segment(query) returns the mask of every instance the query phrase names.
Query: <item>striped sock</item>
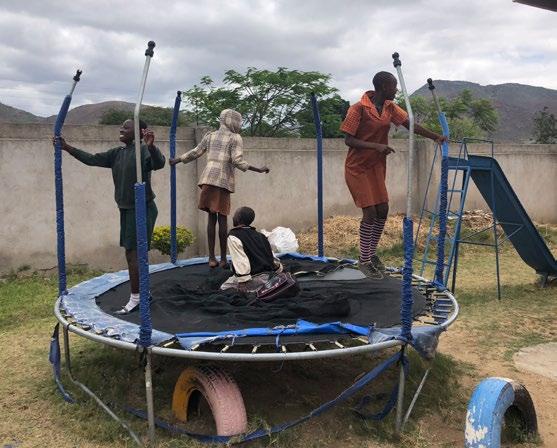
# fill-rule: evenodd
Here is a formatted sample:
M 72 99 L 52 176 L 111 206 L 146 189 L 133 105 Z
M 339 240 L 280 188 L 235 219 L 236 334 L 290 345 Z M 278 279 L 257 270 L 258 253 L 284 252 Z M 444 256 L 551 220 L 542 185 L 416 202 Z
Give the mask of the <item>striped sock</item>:
M 376 256 L 377 247 L 383 231 L 386 221 L 386 219 L 379 218 L 375 218 L 372 227 L 370 241 L 370 258 Z
M 360 250 L 360 262 L 365 263 L 370 261 L 371 257 L 371 243 L 373 224 L 367 222 L 361 221 L 360 225 L 359 234 L 360 242 L 359 240 Z

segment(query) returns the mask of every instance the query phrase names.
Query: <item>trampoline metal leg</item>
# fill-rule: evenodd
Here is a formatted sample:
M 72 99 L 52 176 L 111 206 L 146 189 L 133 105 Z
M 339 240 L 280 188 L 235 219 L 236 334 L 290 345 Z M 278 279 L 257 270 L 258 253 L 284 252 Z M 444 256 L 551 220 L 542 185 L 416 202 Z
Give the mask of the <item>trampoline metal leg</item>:
M 405 374 L 404 366 L 401 360 L 400 364 L 399 383 L 397 402 L 396 411 L 396 422 L 395 431 L 398 436 L 402 433 L 403 425 L 403 415 L 404 399 L 405 379 L 406 381 Z M 404 345 L 401 350 L 403 356 L 405 351 L 406 347 Z
M 65 325 L 63 328 L 64 342 L 64 349 L 66 364 L 70 380 L 77 386 L 82 389 L 85 393 L 95 400 L 100 407 L 116 421 L 124 427 L 138 446 L 143 446 L 143 444 L 135 432 L 130 428 L 128 424 L 119 418 L 99 397 L 86 386 L 73 377 L 71 367 L 69 337 L 69 333 L 68 329 Z
M 148 433 L 149 439 L 151 446 L 155 446 L 155 427 L 154 404 L 153 398 L 152 375 L 152 354 L 150 348 L 147 348 L 146 353 L 145 377 L 146 397 L 147 406 L 148 424 Z
M 63 326 L 64 349 L 64 353 L 65 357 L 66 367 L 69 373 L 69 375 L 73 382 L 73 377 L 71 371 L 70 347 L 69 344 L 69 332 L 66 326 Z
M 546 287 L 548 283 L 549 273 L 541 273 L 540 276 L 541 274 L 540 282 L 540 286 L 541 288 L 545 288 Z
M 497 292 L 497 296 L 498 300 L 501 300 L 501 296 L 500 273 L 499 251 L 497 227 L 496 228 L 497 223 L 495 222 L 495 218 L 493 218 L 494 220 L 493 224 L 494 244 L 495 251 L 496 267 Z
M 417 389 L 409 406 L 402 422 L 401 431 L 403 431 L 404 427 L 408 420 L 415 404 L 419 396 L 431 369 L 432 368 L 428 368 L 424 374 L 424 375 Z

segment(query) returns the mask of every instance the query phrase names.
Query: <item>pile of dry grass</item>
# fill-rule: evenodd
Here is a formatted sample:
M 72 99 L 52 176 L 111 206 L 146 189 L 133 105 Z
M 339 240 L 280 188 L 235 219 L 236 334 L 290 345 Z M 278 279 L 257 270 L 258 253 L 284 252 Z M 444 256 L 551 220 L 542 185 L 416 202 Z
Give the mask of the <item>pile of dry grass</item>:
M 326 254 L 332 256 L 345 256 L 351 252 L 357 252 L 359 236 L 360 217 L 348 216 L 333 216 L 325 219 L 324 226 L 325 239 L 324 244 Z M 403 214 L 389 215 L 380 244 L 382 249 L 389 249 L 402 242 L 402 230 Z M 470 210 L 463 213 L 462 224 L 468 234 L 488 228 L 492 223 L 492 213 L 481 210 Z M 297 234 L 301 253 L 317 253 L 317 227 L 312 228 Z M 422 250 L 429 230 L 430 223 L 428 219 L 424 219 L 419 233 L 416 250 Z M 551 249 L 553 245 L 551 238 L 546 238 Z M 415 231 L 417 231 L 417 223 L 419 218 L 415 216 Z M 551 229 L 549 233 L 555 230 Z
M 360 218 L 351 216 L 333 216 L 325 219 L 324 224 L 324 238 L 325 254 L 332 256 L 346 256 L 346 254 L 357 249 L 359 240 L 359 232 Z M 403 215 L 390 215 L 386 223 L 384 233 L 381 239 L 381 245 L 385 248 L 390 248 L 401 242 L 402 236 L 402 223 Z M 305 253 L 315 253 L 317 246 L 317 227 L 312 228 L 297 235 L 300 247 L 300 252 Z

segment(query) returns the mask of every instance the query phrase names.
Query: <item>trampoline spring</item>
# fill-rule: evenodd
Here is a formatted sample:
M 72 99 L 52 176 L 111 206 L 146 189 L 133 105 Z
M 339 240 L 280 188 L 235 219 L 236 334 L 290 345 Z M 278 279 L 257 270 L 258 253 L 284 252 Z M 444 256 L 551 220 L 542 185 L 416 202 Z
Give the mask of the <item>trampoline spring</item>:
M 231 347 L 231 345 L 226 345 L 221 349 L 221 353 L 224 353 L 228 351 Z
M 313 351 L 317 351 L 317 349 L 314 345 L 313 343 L 310 343 L 306 345 Z
M 369 340 L 366 338 L 362 336 L 355 338 L 357 340 L 365 344 L 369 344 Z
M 281 349 L 282 353 L 287 353 L 287 349 L 285 345 L 281 345 Z
M 196 344 L 192 346 L 190 350 L 193 351 L 197 350 L 200 346 L 200 344 Z
M 438 322 L 434 320 L 423 320 L 421 321 L 423 324 L 432 325 L 438 325 Z
M 254 345 L 252 349 L 251 353 L 257 353 L 258 349 L 259 349 L 260 345 Z
M 341 344 L 338 340 L 335 340 L 334 343 L 336 346 L 342 349 L 346 348 L 345 347 L 345 346 Z

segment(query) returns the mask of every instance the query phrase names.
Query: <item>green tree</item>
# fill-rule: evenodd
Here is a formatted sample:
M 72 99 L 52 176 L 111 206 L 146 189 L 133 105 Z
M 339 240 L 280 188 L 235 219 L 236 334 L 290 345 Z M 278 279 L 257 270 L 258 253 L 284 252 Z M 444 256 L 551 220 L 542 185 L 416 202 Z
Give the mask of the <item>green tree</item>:
M 341 98 L 336 94 L 337 89 L 329 85 L 330 75 L 317 72 L 306 72 L 279 67 L 276 71 L 264 70 L 250 67 L 243 73 L 233 70 L 226 71 L 221 87 L 217 87 L 209 76 L 202 77 L 199 85 L 195 85 L 183 94 L 186 120 L 198 124 L 205 124 L 217 128 L 220 111 L 227 108 L 235 109 L 243 115 L 243 133 L 252 136 L 280 137 L 310 134 L 307 117 L 302 111 L 309 111 L 311 115 L 310 95 L 312 91 L 328 109 L 337 107 Z M 334 119 L 327 115 L 327 126 L 334 127 Z M 330 98 L 332 103 L 326 103 Z M 335 122 L 340 123 L 338 117 Z
M 327 98 L 318 99 L 319 109 L 322 126 L 322 133 L 324 138 L 335 138 L 344 137 L 344 133 L 340 131 L 340 126 L 345 116 L 350 105 L 348 101 L 339 96 L 341 95 L 335 94 Z M 313 118 L 313 111 L 310 104 L 308 107 L 302 108 L 297 114 L 296 118 L 299 124 L 299 133 L 300 137 L 312 138 L 316 136 L 315 126 Z
M 169 108 L 152 106 L 146 106 L 141 109 L 140 117 L 150 126 L 170 126 L 172 121 L 173 108 Z M 100 124 L 113 125 L 119 125 L 128 119 L 133 119 L 133 111 L 129 111 L 113 108 L 104 112 L 99 122 Z M 185 118 L 180 115 L 179 124 L 183 124 Z
M 466 89 L 450 100 L 442 97 L 438 98 L 441 109 L 445 112 L 451 133 L 451 138 L 459 140 L 465 137 L 472 138 L 484 138 L 489 136 L 497 129 L 498 119 L 498 114 L 490 100 L 479 98 L 475 98 L 469 90 Z M 438 119 L 438 114 L 433 99 L 427 99 L 422 96 L 415 96 L 410 98 L 413 111 L 417 122 L 434 132 L 441 133 L 441 129 Z M 395 100 L 402 108 L 406 109 L 404 100 L 400 94 Z
M 557 120 L 553 113 L 548 113 L 548 107 L 546 106 L 535 114 L 533 119 L 534 123 L 534 143 L 545 144 L 557 143 Z

